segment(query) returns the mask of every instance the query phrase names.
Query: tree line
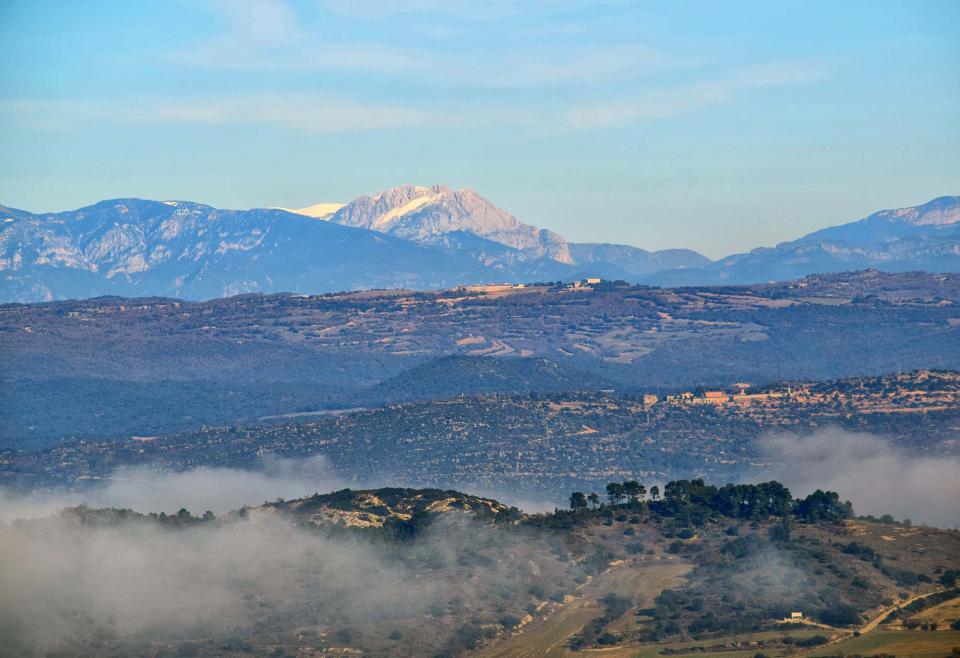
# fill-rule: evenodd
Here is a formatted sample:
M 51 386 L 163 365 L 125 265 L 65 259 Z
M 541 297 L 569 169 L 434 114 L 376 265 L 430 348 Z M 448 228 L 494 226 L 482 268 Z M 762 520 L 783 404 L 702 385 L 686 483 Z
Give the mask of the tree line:
M 699 511 L 719 514 L 726 517 L 752 519 L 792 516 L 804 521 L 815 522 L 836 522 L 852 516 L 854 511 L 849 501 L 842 501 L 836 492 L 817 490 L 804 498 L 794 498 L 789 489 L 779 482 L 772 481 L 755 484 L 727 484 L 719 488 L 705 483 L 703 479 L 669 481 L 663 488 L 662 497 L 659 486 L 654 485 L 647 489 L 645 485 L 635 480 L 608 483 L 605 487 L 606 501 L 594 492 L 573 491 L 570 496 L 570 507 L 573 512 L 578 513 L 621 507 L 645 507 L 662 514 L 675 516 L 683 512 Z

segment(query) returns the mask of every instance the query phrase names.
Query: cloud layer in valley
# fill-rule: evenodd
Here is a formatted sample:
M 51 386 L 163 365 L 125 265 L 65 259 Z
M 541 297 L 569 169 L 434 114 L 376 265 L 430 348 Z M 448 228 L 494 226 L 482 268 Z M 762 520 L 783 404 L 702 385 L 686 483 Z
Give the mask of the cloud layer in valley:
M 175 472 L 141 467 L 118 469 L 102 482 L 80 491 L 40 491 L 25 495 L 0 490 L 0 524 L 18 519 L 45 517 L 65 507 L 86 504 L 93 508 L 107 507 L 128 508 L 143 513 L 156 512 L 174 513 L 182 507 L 199 514 L 209 510 L 218 514 L 280 498 L 297 498 L 358 485 L 339 476 L 322 455 L 306 459 L 296 460 L 266 457 L 253 469 L 203 467 L 181 472 Z
M 788 486 L 797 497 L 818 488 L 837 491 L 842 498 L 851 500 L 857 513 L 877 516 L 888 513 L 899 519 L 908 518 L 914 521 L 945 527 L 960 527 L 960 459 L 948 457 L 930 457 L 910 453 L 877 436 L 833 428 L 819 431 L 809 435 L 775 434 L 762 439 L 761 446 L 764 461 L 770 464 L 761 475 L 779 480 Z
M 0 526 L 0 643 L 7 647 L 44 650 L 97 637 L 200 638 L 237 633 L 265 616 L 290 616 L 302 613 L 303 605 L 324 618 L 336 617 L 340 624 L 389 617 L 393 610 L 421 611 L 433 598 L 434 584 L 416 580 L 411 572 L 388 563 L 369 546 L 346 538 L 322 538 L 272 517 L 205 527 L 173 529 L 146 522 L 108 526 L 82 524 L 76 515 L 69 513 L 43 520 Z
M 454 513 L 436 519 L 397 549 L 394 544 L 336 529 L 319 530 L 297 526 L 271 508 L 253 508 L 241 515 L 179 525 L 121 512 L 58 507 L 78 500 L 52 493 L 0 499 L 0 628 L 0 646 L 29 655 L 71 647 L 106 647 L 118 642 L 133 652 L 142 646 L 161 647 L 210 641 L 240 650 L 250 635 L 285 643 L 296 633 L 314 633 L 317 642 L 345 646 L 385 635 L 400 624 L 421 623 L 424 614 L 440 615 L 452 605 L 470 609 L 491 596 L 508 597 L 527 591 L 518 574 L 527 579 L 532 564 L 560 563 L 542 539 L 521 531 L 505 533 L 490 525 Z M 84 494 L 90 505 L 174 511 L 183 505 L 198 515 L 205 509 L 228 509 L 282 495 L 301 496 L 342 486 L 322 460 L 290 461 L 276 460 L 257 471 L 203 468 L 179 474 L 133 470 L 115 472 L 112 483 Z M 438 622 L 429 641 L 443 648 L 445 627 Z

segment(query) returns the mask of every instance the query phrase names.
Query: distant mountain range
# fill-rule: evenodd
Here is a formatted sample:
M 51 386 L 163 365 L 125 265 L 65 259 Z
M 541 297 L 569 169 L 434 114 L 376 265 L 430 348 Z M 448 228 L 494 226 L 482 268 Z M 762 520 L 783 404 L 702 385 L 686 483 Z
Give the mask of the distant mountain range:
M 358 288 L 387 287 L 435 288 L 455 282 L 489 279 L 493 272 L 475 260 L 394 237 L 324 222 L 280 210 L 229 211 L 182 201 L 159 202 L 134 199 L 116 199 L 71 212 L 37 215 L 2 207 L 0 242 L 0 299 L 8 301 L 34 301 L 106 295 L 155 295 L 202 299 L 252 292 L 293 291 L 315 293 Z
M 960 271 L 960 196 L 940 197 L 919 206 L 877 212 L 862 220 L 817 231 L 795 241 L 782 243 L 772 248 L 759 248 L 745 254 L 732 255 L 694 270 L 662 271 L 647 279 L 651 284 L 668 285 L 742 284 L 789 280 L 816 273 L 830 273 L 871 268 L 892 272 L 912 271 L 951 272 Z
M 941 197 L 919 207 L 880 212 L 859 222 L 822 230 L 802 239 L 713 262 L 695 251 L 679 249 L 651 252 L 627 245 L 570 243 L 556 233 L 525 224 L 471 190 L 455 190 L 438 184 L 432 187 L 404 186 L 358 198 L 347 204 L 321 203 L 298 210 L 281 209 L 223 210 L 192 202 L 114 199 L 69 212 L 41 214 L 0 206 L 0 301 L 30 302 L 103 295 L 164 296 L 201 299 L 255 292 L 321 293 L 366 288 L 438 288 L 474 283 L 574 280 L 590 276 L 661 285 L 694 285 L 784 280 L 812 273 L 862 269 L 960 271 L 960 197 Z

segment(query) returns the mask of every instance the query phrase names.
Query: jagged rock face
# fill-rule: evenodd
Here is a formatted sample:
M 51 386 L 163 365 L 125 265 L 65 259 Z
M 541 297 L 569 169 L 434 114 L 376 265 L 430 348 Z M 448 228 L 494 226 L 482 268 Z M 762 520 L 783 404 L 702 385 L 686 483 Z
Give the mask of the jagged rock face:
M 199 260 L 212 253 L 222 254 L 235 249 L 250 250 L 263 239 L 263 230 L 256 228 L 249 229 L 234 223 L 217 221 L 230 213 L 199 204 L 180 202 L 149 202 L 119 199 L 100 203 L 71 213 L 35 215 L 5 209 L 5 229 L 0 235 L 0 269 L 19 269 L 26 264 L 59 266 L 101 273 L 106 277 L 143 272 L 171 260 Z
M 190 261 L 195 263 L 214 252 L 249 248 L 262 238 L 262 231 L 241 231 L 239 226 L 217 222 L 217 210 L 200 204 L 150 202 L 133 199 L 119 199 L 100 203 L 72 212 L 37 215 L 2 207 L 3 223 L 0 227 L 0 268 L 8 282 L 20 279 L 24 288 L 23 294 L 53 299 L 58 296 L 41 281 L 32 279 L 31 273 L 38 269 L 72 273 L 76 278 L 92 277 L 109 280 L 125 280 L 176 262 Z
M 565 238 L 558 234 L 521 223 L 515 217 L 494 205 L 471 189 L 454 190 L 441 184 L 432 187 L 404 186 L 390 189 L 373 196 L 362 196 L 335 213 L 330 221 L 340 224 L 379 231 L 424 244 L 440 244 L 446 234 L 457 232 L 471 233 L 518 250 L 532 258 L 548 258 L 561 263 L 573 263 Z
M 960 197 L 940 197 L 920 206 L 878 212 L 869 218 L 875 220 L 886 219 L 893 222 L 899 222 L 919 226 L 945 226 L 960 222 Z

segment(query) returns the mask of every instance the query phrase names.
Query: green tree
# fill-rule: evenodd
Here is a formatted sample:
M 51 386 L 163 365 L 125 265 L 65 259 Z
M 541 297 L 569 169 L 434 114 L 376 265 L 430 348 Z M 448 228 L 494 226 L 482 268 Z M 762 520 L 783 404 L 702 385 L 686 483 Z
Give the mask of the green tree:
M 588 501 L 593 508 L 599 507 L 600 503 L 600 498 L 598 494 L 591 492 L 587 497 Z
M 587 497 L 581 492 L 577 491 L 572 493 L 570 497 L 570 506 L 573 511 L 581 511 L 587 509 Z
M 658 485 L 653 485 L 650 489 L 650 495 L 653 500 L 658 500 L 660 497 L 660 491 Z
M 608 499 L 611 505 L 617 505 L 624 497 L 623 484 L 614 482 L 606 484 L 606 490 Z
M 830 521 L 835 522 L 848 518 L 853 515 L 852 505 L 848 502 L 841 502 L 837 492 L 817 490 L 796 504 L 795 513 L 798 518 L 807 521 Z

